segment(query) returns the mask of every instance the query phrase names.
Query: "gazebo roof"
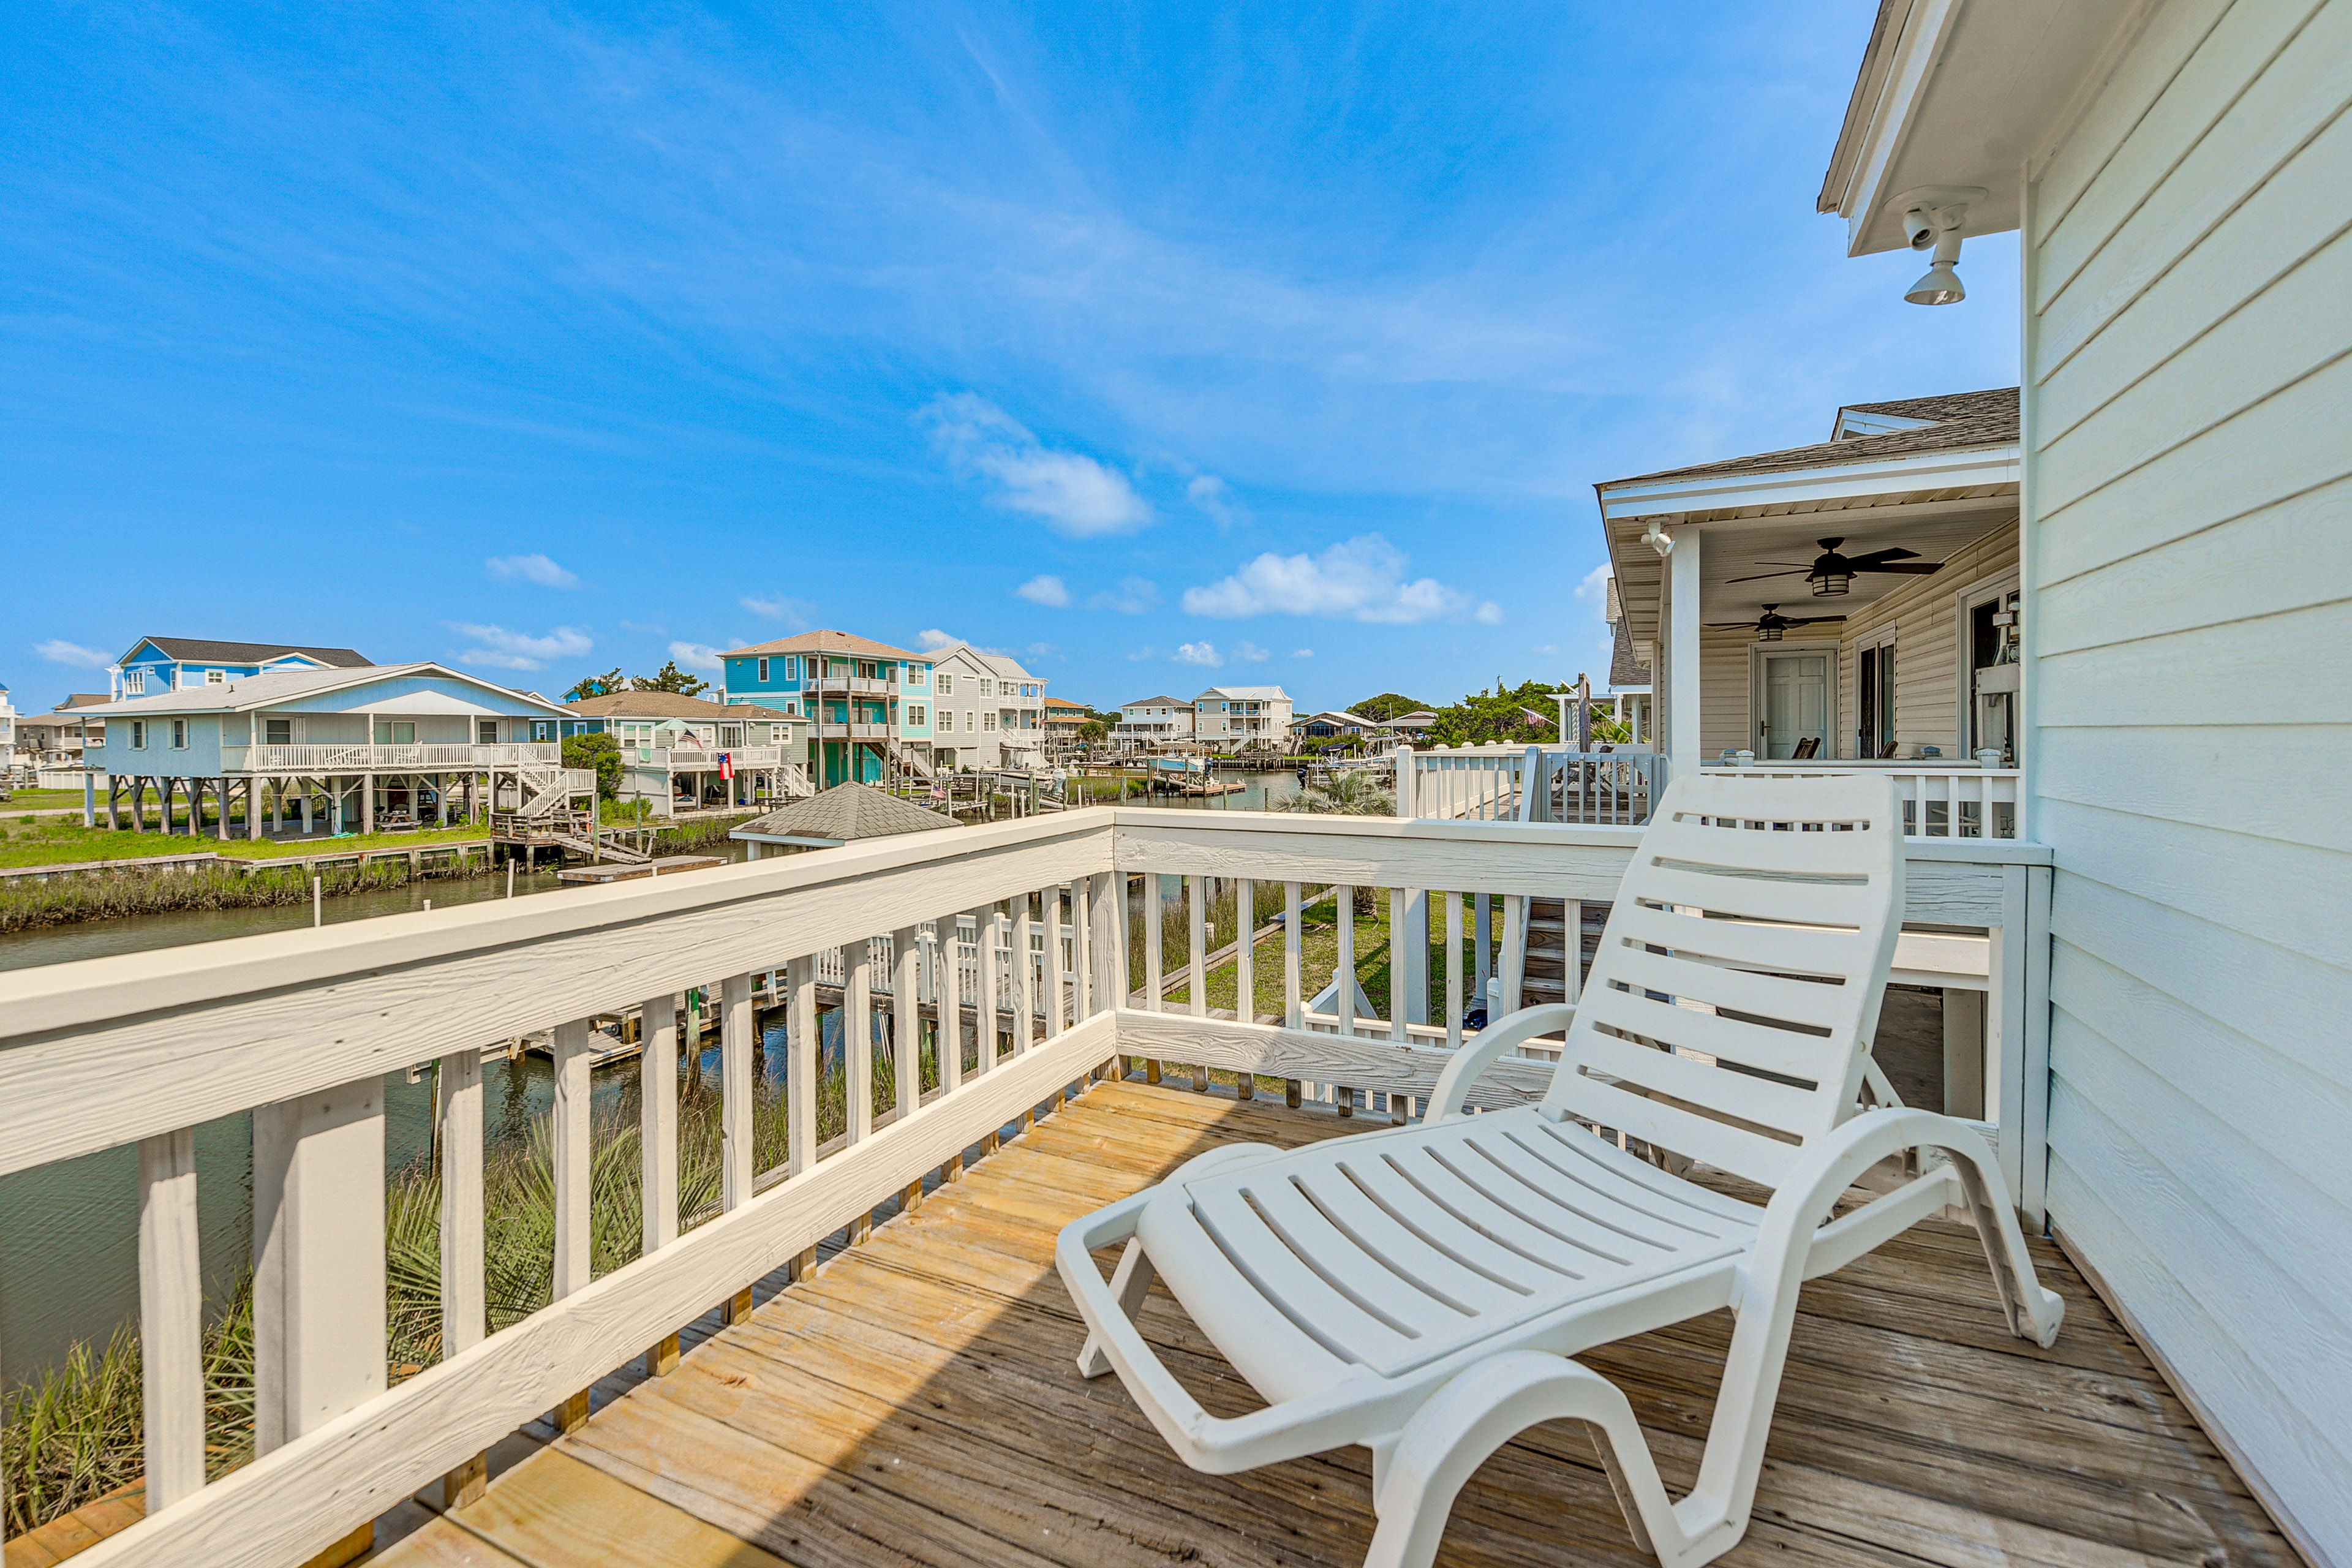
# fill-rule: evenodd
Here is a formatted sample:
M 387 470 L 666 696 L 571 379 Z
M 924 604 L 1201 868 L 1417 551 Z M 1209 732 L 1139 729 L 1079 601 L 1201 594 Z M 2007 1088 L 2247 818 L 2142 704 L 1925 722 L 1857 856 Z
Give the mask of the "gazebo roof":
M 730 838 L 757 842 L 826 846 L 958 826 L 952 817 L 897 798 L 864 784 L 847 782 L 743 824 L 730 832 Z

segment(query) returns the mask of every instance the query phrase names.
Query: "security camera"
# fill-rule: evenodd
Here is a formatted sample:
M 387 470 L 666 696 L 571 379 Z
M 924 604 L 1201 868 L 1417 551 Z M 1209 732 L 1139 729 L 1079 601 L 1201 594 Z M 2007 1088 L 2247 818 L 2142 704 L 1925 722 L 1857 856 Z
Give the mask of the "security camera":
M 1934 243 L 1937 232 L 1937 215 L 1930 209 L 1914 206 L 1903 215 L 1905 237 L 1909 247 L 1915 250 L 1927 250 Z

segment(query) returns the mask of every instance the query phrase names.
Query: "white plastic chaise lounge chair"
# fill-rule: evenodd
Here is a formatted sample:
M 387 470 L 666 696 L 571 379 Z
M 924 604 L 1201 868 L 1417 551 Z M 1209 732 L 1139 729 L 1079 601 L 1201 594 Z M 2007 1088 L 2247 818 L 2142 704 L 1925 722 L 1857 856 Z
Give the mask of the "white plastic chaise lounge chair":
M 1461 1485 L 1496 1448 L 1532 1425 L 1565 1417 L 1589 1422 L 1634 1542 L 1673 1568 L 1706 1563 L 1738 1542 L 1748 1521 L 1801 1281 L 1832 1271 L 1950 1205 L 1974 1215 L 2012 1333 L 2049 1345 L 2063 1307 L 2037 1279 L 2004 1184 L 1978 1131 L 1924 1110 L 1857 1106 L 1901 916 L 1905 866 L 1899 797 L 1885 778 L 1699 778 L 1671 784 L 1622 882 L 1580 1004 L 1528 1008 L 1479 1035 L 1442 1072 L 1425 1121 L 1287 1150 L 1229 1145 L 1190 1161 L 1162 1183 L 1065 1228 L 1056 1263 L 1091 1331 L 1078 1363 L 1088 1377 L 1114 1370 L 1180 1458 L 1199 1471 L 1233 1473 L 1354 1443 L 1371 1447 L 1376 1528 L 1367 1568 L 1427 1568 Z M 1738 1318 L 1695 1490 L 1670 1501 L 1624 1394 L 1573 1358 L 1580 1351 L 1729 1307 Z M 1155 1270 L 1196 1324 L 1268 1404 L 1241 1417 L 1213 1418 L 1171 1377 L 1134 1325 Z M 1566 1026 L 1564 1050 L 1542 1104 L 1466 1116 L 1469 1084 L 1506 1050 Z M 1761 1206 L 1726 1196 L 1625 1150 L 1595 1127 L 1763 1184 L 1773 1195 Z M 1920 1173 L 1840 1218 L 1829 1216 L 1858 1175 L 1893 1157 Z M 1123 1240 L 1127 1249 L 1108 1284 L 1089 1254 Z

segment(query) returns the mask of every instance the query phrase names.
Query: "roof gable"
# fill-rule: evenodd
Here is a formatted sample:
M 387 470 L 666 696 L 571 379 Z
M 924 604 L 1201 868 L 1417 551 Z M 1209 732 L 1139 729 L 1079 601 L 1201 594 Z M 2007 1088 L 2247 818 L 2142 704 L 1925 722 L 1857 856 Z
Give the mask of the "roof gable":
M 1885 404 L 1845 405 L 1853 411 L 1920 420 L 1917 425 L 1874 435 L 1853 436 L 1822 444 L 1716 461 L 1603 482 L 1599 488 L 1706 477 L 1814 468 L 1895 458 L 1911 455 L 2016 444 L 2020 436 L 2019 388 L 2012 387 Z
M 257 665 L 291 655 L 302 657 L 321 667 L 343 668 L 370 668 L 373 662 L 353 649 L 308 647 L 280 643 L 251 643 L 175 637 L 142 637 L 118 663 L 139 662 L 142 649 L 152 649 L 154 658 L 180 662 Z
M 838 630 L 819 629 L 725 652 L 719 657 L 731 658 L 764 655 L 822 653 L 849 657 L 925 662 L 934 656 L 915 652 Z

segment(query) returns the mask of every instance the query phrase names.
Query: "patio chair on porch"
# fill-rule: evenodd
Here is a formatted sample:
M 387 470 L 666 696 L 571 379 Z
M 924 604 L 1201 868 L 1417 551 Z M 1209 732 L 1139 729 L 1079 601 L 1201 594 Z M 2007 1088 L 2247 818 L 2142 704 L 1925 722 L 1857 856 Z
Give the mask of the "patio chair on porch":
M 1078 1363 L 1088 1377 L 1114 1370 L 1180 1458 L 1198 1470 L 1226 1474 L 1354 1443 L 1371 1448 L 1376 1528 L 1367 1568 L 1427 1568 L 1459 1489 L 1493 1450 L 1532 1425 L 1567 1417 L 1589 1423 L 1634 1541 L 1673 1568 L 1706 1563 L 1740 1540 L 1751 1510 L 1801 1287 L 1951 1205 L 1974 1217 L 2013 1333 L 2049 1345 L 2060 1326 L 2062 1300 L 2039 1285 L 2006 1188 L 1980 1135 L 1967 1123 L 1915 1109 L 1858 1104 L 1904 901 L 1900 804 L 1890 780 L 1864 775 L 1779 780 L 1699 775 L 1671 784 L 1624 879 L 1579 1005 L 1529 1007 L 1479 1035 L 1439 1076 L 1426 1121 L 1289 1150 L 1229 1145 L 1193 1159 L 1160 1184 L 1066 1227 L 1056 1263 L 1091 1331 Z M 1695 1490 L 1671 1501 L 1623 1393 L 1572 1357 L 1583 1350 L 1728 1307 L 1738 1318 Z M 1212 1417 L 1170 1373 L 1134 1324 L 1156 1270 L 1193 1321 L 1268 1405 L 1237 1417 Z M 1565 1026 L 1564 1049 L 1541 1105 L 1465 1116 L 1470 1083 L 1506 1050 Z M 1917 1173 L 1839 1218 L 1830 1217 L 1858 1176 L 1889 1159 Z M 1738 1201 L 1682 1174 L 1692 1160 L 1772 1189 L 1763 1205 Z M 1126 1250 L 1108 1284 L 1089 1254 L 1123 1240 Z

